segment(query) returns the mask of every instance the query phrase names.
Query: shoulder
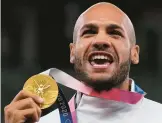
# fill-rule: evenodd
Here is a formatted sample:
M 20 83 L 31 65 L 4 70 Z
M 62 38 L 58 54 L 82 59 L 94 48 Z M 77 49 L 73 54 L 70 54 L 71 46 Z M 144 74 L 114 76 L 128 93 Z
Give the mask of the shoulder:
M 161 111 L 162 114 L 162 104 L 158 102 L 145 98 L 144 97 L 142 105 L 143 107 L 147 107 L 148 109 L 157 110 Z
M 140 123 L 162 123 L 162 104 L 159 103 L 152 100 L 146 98 L 142 98 L 140 102 L 138 102 L 138 103 L 135 107 L 133 111 L 135 114 L 136 115 L 132 115 L 132 120 L 136 122 L 139 122 L 140 120 Z
M 144 117 L 148 120 L 148 122 L 152 121 L 151 123 L 154 121 L 155 122 L 156 120 L 156 123 L 162 123 L 162 104 L 159 103 L 149 99 L 145 98 L 143 98 L 143 101 L 142 99 L 140 106 L 139 104 L 139 109 L 141 110 L 138 110 L 140 115 Z

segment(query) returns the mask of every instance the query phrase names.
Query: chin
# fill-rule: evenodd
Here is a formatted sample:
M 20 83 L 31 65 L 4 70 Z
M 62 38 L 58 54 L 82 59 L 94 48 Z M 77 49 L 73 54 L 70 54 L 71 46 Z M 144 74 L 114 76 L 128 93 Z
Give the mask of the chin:
M 90 79 L 92 83 L 97 82 L 101 82 L 104 81 L 102 82 L 109 81 L 109 79 L 113 76 L 109 74 L 102 72 L 104 73 L 93 73 L 89 75 L 87 74 L 89 79 Z
M 104 90 L 108 91 L 117 86 L 117 83 L 116 82 L 111 79 L 113 78 L 109 78 L 106 76 L 102 76 L 104 75 L 100 76 L 102 75 L 98 76 L 92 77 L 87 77 L 83 82 L 83 83 L 92 88 L 98 92 L 104 91 Z

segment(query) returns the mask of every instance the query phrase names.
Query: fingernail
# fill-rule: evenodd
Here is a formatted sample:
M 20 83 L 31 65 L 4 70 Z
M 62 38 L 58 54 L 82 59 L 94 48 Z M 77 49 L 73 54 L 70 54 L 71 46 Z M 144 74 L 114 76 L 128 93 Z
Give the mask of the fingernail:
M 40 98 L 39 96 L 39 102 L 42 103 L 44 102 L 43 98 Z

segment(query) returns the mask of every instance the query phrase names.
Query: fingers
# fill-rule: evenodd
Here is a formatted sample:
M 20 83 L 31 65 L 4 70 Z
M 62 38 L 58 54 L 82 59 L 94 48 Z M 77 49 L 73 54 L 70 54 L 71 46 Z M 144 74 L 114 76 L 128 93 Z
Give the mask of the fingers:
M 11 104 L 5 107 L 5 121 L 8 121 L 8 123 L 18 123 L 19 120 L 19 122 L 22 121 L 20 122 L 24 121 L 29 118 L 30 119 L 32 119 L 32 121 L 37 122 L 39 119 L 41 115 L 41 110 L 37 104 L 30 98 L 28 98 L 23 100 L 22 100 Z
M 40 117 L 39 117 L 37 112 L 35 108 L 28 108 L 30 109 L 22 110 L 17 110 L 13 111 L 11 116 L 10 119 L 10 123 L 24 123 L 24 122 L 28 120 L 26 119 L 30 119 L 30 121 L 34 122 L 38 122 Z
M 31 93 L 32 92 L 30 92 L 23 90 L 21 91 L 20 91 L 12 101 L 11 103 L 15 102 L 22 99 L 29 98 L 29 97 L 33 99 L 36 103 L 40 104 L 43 103 L 43 99 L 36 95 Z
M 29 118 L 30 119 L 31 117 L 32 121 L 38 122 L 40 117 L 39 116 L 36 109 L 35 108 L 32 108 L 28 109 L 20 111 L 20 114 L 21 112 L 23 116 L 26 116 L 24 117 L 28 119 Z
M 5 107 L 5 111 L 4 109 L 5 115 L 5 122 L 8 123 L 24 123 L 26 120 L 31 119 L 33 123 L 34 122 L 37 122 L 39 119 L 41 115 L 41 113 L 40 104 L 43 103 L 43 100 L 39 97 L 38 96 L 26 91 L 22 90 L 23 91 L 20 91 L 9 105 Z
M 27 99 L 20 100 L 16 102 L 13 102 L 11 108 L 15 109 L 16 108 L 18 110 L 24 110 L 30 108 L 36 108 L 37 112 L 40 118 L 41 114 L 41 110 L 39 105 L 34 102 L 32 98 L 25 98 Z

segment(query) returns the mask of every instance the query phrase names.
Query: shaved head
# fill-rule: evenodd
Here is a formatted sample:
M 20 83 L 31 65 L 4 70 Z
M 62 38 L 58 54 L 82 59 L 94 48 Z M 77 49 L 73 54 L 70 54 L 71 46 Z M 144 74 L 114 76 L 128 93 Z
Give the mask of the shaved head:
M 110 3 L 102 2 L 94 5 L 89 8 L 81 14 L 77 20 L 74 28 L 73 37 L 73 43 L 70 44 L 70 62 L 73 64 L 79 80 L 92 87 L 99 91 L 108 90 L 115 87 L 127 90 L 129 89 L 129 72 L 131 63 L 138 64 L 139 60 L 139 47 L 136 43 L 134 28 L 132 23 L 128 16 L 120 9 L 116 6 Z
M 73 41 L 74 43 L 77 42 L 78 31 L 83 23 L 84 23 L 85 17 L 86 19 L 86 16 L 93 12 L 97 15 L 99 14 L 103 14 L 109 12 L 108 14 L 118 14 L 116 15 L 117 17 L 120 13 L 120 16 L 123 16 L 123 22 L 126 26 L 127 34 L 128 32 L 129 39 L 131 43 L 132 44 L 136 44 L 136 40 L 134 28 L 132 23 L 128 16 L 120 9 L 116 6 L 113 4 L 106 2 L 101 2 L 96 4 L 95 4 L 82 13 L 78 18 L 75 25 L 73 33 Z M 108 11 L 105 11 L 106 10 Z

